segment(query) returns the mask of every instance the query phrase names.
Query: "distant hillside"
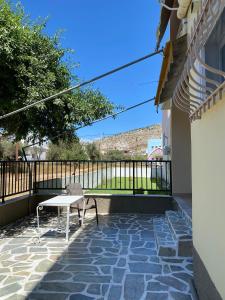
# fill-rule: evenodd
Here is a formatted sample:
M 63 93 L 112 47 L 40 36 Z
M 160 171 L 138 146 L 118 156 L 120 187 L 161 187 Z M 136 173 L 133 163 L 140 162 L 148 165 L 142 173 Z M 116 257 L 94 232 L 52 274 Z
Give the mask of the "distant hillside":
M 124 153 L 137 154 L 145 154 L 146 152 L 148 140 L 151 138 L 160 138 L 161 136 L 161 125 L 157 124 L 154 125 L 142 128 L 135 129 L 130 131 L 124 132 L 107 137 L 97 140 L 95 142 L 101 153 L 104 154 L 110 150 L 118 150 L 126 152 Z

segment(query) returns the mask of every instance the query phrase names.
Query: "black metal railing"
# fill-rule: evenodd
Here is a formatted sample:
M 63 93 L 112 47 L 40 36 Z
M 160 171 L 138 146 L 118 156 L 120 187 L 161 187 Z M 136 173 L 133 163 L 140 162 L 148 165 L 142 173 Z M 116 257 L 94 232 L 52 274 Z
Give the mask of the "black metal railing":
M 116 161 L 74 161 L 68 160 L 66 161 L 32 161 L 28 162 L 4 161 L 0 162 L 0 190 L 1 188 L 0 199 L 4 202 L 5 198 L 13 195 L 32 191 L 37 192 L 43 190 L 64 190 L 68 184 L 77 182 L 80 183 L 83 189 L 98 192 L 103 191 L 107 192 L 122 191 L 128 193 L 138 194 L 149 193 L 147 194 L 159 193 L 172 194 L 171 161 L 142 161 L 138 160 Z

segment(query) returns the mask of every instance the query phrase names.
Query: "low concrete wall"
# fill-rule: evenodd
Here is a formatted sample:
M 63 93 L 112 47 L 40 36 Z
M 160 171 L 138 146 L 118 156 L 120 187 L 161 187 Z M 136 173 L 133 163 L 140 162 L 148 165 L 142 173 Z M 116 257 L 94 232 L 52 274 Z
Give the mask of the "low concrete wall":
M 122 213 L 142 213 L 163 214 L 167 210 L 172 209 L 172 197 L 161 195 L 157 196 L 157 195 L 152 196 L 152 195 L 100 195 L 96 197 L 97 201 L 98 209 L 99 214 Z M 12 200 L 6 201 L 6 203 L 0 205 L 0 226 L 3 226 L 15 221 L 25 216 L 29 215 L 29 213 L 34 212 L 36 207 L 38 203 L 48 199 L 56 195 L 34 195 L 29 197 L 22 197 Z M 85 195 L 85 197 L 90 197 L 90 195 Z
M 100 214 L 121 213 L 142 213 L 163 214 L 167 210 L 172 209 L 172 198 L 168 196 L 138 195 L 107 195 L 103 196 L 99 195 L 96 199 L 97 199 L 98 210 Z M 87 194 L 86 197 L 90 197 Z

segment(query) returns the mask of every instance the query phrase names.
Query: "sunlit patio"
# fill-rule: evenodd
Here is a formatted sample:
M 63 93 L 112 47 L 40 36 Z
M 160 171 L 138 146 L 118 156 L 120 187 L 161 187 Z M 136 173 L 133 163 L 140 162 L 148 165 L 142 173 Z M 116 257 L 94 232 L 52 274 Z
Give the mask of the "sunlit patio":
M 108 299 L 124 299 L 129 300 L 138 299 L 185 299 L 189 300 L 194 299 L 192 287 L 190 283 L 192 278 L 192 259 L 187 257 L 158 257 L 155 235 L 155 224 L 159 224 L 162 215 L 135 214 L 114 214 L 110 215 L 99 215 L 100 224 L 97 228 L 94 216 L 88 215 L 82 228 L 75 224 L 71 228 L 69 244 L 66 244 L 64 234 L 59 234 L 52 231 L 46 231 L 39 244 L 36 231 L 36 219 L 33 215 L 4 228 L 1 234 L 0 245 L 0 299 L 7 299 Z M 46 228 L 50 225 L 54 227 L 58 219 L 50 213 L 42 215 L 42 225 L 45 224 Z M 166 236 L 166 228 L 164 228 L 164 236 Z

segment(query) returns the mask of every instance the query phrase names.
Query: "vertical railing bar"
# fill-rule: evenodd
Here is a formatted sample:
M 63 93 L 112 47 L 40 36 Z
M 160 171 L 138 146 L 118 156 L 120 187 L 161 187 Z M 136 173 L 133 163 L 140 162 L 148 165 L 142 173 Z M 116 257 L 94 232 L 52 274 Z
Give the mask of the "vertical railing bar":
M 96 175 L 97 179 L 97 189 L 98 187 L 98 164 L 99 162 L 97 160 L 97 167 L 96 165 L 97 169 L 97 177 Z
M 5 203 L 5 174 L 6 176 L 5 172 L 6 172 L 5 168 L 6 170 L 5 166 L 5 162 L 3 162 L 3 167 L 2 165 L 3 170 L 3 174 L 2 185 L 2 203 Z
M 106 160 L 105 164 L 106 174 L 106 189 L 108 189 L 108 165 Z
M 66 180 L 67 174 L 67 161 L 64 161 L 64 168 L 65 172 L 64 173 L 65 177 L 64 182 L 65 180 L 65 184 L 64 188 L 66 188 L 67 184 L 67 178 Z
M 94 180 L 94 161 L 91 162 L 92 166 L 92 188 L 93 190 Z
M 167 174 L 167 170 L 168 166 L 167 165 L 167 161 L 163 164 L 166 165 L 165 174 L 166 172 L 165 176 L 166 174 L 166 190 L 168 190 L 168 183 Z
M 56 176 L 55 177 L 56 185 L 56 189 L 58 189 L 58 163 L 56 160 L 55 164 Z
M 88 190 L 90 188 L 89 183 L 89 174 L 90 176 L 89 171 L 89 160 L 88 162 Z
M 152 165 L 152 160 L 151 162 L 151 171 L 150 169 L 151 175 L 151 192 L 152 190 L 152 174 L 153 170 Z
M 42 188 L 44 188 L 44 173 L 45 165 L 43 161 L 41 162 L 42 164 Z
M 53 162 L 52 160 L 51 165 L 52 170 L 51 175 L 52 175 L 51 178 L 52 180 L 51 181 L 52 185 L 51 183 L 52 188 L 54 188 L 53 181 L 54 183 L 53 178 L 54 174 L 53 170 L 54 172 L 53 168 L 54 170 L 53 166 L 54 168 Z
M 113 165 L 111 160 L 110 165 L 110 187 L 112 190 L 112 184 L 113 184 L 112 180 L 113 176 L 113 171 L 112 173 Z
M 49 160 L 47 163 L 47 188 L 49 188 L 49 175 L 50 177 L 49 168 Z
M 148 192 L 148 167 L 147 162 L 145 162 L 146 174 L 146 189 Z
M 85 170 L 85 162 L 83 160 L 83 190 L 85 187 L 84 185 L 85 181 L 84 183 Z
M 124 164 L 123 169 L 124 167 L 124 178 L 125 186 L 124 184 L 125 191 L 127 188 L 127 176 L 126 172 L 127 174 L 126 169 L 127 165 L 126 167 L 126 161 L 122 164 Z
M 161 179 L 161 190 L 163 190 L 163 188 L 162 183 L 163 185 L 162 176 L 162 163 L 160 161 L 160 167 L 161 175 L 160 173 Z
M 78 173 L 79 182 L 81 185 L 80 180 L 80 160 L 79 162 L 79 166 L 78 164 L 79 168 L 79 171 L 78 169 L 79 175 Z
M 27 190 L 26 179 L 26 166 L 27 165 L 23 164 L 23 189 L 24 191 Z
M 172 195 L 172 168 L 171 161 L 169 162 L 170 170 L 170 195 Z

